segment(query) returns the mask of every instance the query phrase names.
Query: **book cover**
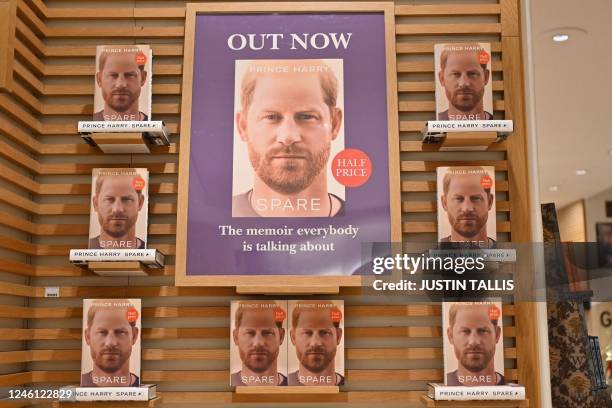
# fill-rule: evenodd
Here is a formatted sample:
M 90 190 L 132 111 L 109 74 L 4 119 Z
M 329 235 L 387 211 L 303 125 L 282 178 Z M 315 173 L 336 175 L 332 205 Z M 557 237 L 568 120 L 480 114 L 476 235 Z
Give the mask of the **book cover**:
M 152 52 L 149 45 L 101 45 L 96 47 L 96 65 L 93 121 L 146 121 L 151 119 L 151 104 Z
M 89 235 L 89 249 L 145 249 L 147 245 L 148 189 L 148 170 L 144 168 L 97 168 L 92 170 L 92 185 Z
M 230 378 L 230 386 L 287 386 L 287 301 L 263 300 L 246 300 L 244 301 L 232 301 L 231 305 Z
M 289 300 L 289 331 L 290 341 L 288 345 L 288 382 L 290 386 L 339 386 L 344 385 L 344 302 L 340 300 Z
M 140 387 L 141 341 L 140 333 L 141 327 L 141 299 L 83 299 L 83 327 L 80 387 Z
M 346 185 L 334 175 L 333 160 L 345 147 L 343 122 L 344 102 L 343 59 L 310 60 L 283 59 L 279 60 L 237 60 L 235 67 L 234 104 L 235 118 L 234 127 L 232 193 L 232 217 L 281 217 L 285 218 L 320 217 L 340 217 L 344 215 L 346 200 Z M 298 144 L 295 134 L 283 132 L 282 128 L 275 131 L 279 135 L 288 135 L 290 139 L 280 138 L 273 147 L 265 146 L 260 142 L 269 137 L 292 109 L 295 120 L 295 130 L 300 129 L 302 141 Z M 316 88 L 319 81 L 323 81 L 322 90 L 331 87 L 335 90 L 323 94 L 320 104 L 313 106 L 312 97 L 305 99 L 305 90 Z M 306 142 L 306 134 L 320 141 L 320 145 L 312 146 Z M 320 195 L 309 194 L 314 189 L 327 189 L 328 194 Z M 256 84 L 264 93 L 252 91 Z M 324 101 L 334 100 L 333 106 L 328 106 Z M 321 73 L 314 76 L 311 71 Z
M 497 238 L 496 223 L 495 181 L 495 170 L 493 166 L 454 166 L 454 167 L 437 167 L 437 199 L 438 239 L 440 243 L 456 244 L 461 247 L 490 248 L 495 247 Z
M 434 45 L 435 74 L 436 116 L 437 120 L 493 120 L 492 74 L 490 43 L 447 43 Z
M 442 302 L 443 330 L 444 377 L 446 386 L 465 386 L 469 387 L 480 386 L 505 385 L 504 369 L 502 317 L 502 307 L 501 300 L 491 299 L 478 302 Z

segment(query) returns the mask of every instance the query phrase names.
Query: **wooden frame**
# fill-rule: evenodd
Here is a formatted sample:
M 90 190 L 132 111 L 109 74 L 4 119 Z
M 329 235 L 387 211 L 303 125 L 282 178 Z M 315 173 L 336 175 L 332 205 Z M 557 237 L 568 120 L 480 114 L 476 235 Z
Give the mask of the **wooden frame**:
M 0 26 L 5 27 L 6 28 L 0 31 L 0 61 L 4 61 L 0 65 L 0 90 L 12 91 L 12 83 L 13 67 L 15 35 L 16 9 L 14 0 L 0 0 Z
M 297 293 L 324 293 L 328 294 L 337 293 L 342 286 L 361 286 L 361 276 L 307 276 L 291 275 L 269 276 L 232 275 L 187 276 L 187 231 L 191 121 L 196 14 L 261 13 L 296 13 L 295 3 L 241 3 L 187 4 L 186 17 L 181 110 L 181 138 L 179 172 L 175 283 L 179 286 L 235 286 L 238 293 L 254 294 L 259 293 L 274 294 Z M 391 242 L 401 242 L 402 233 L 401 214 L 399 152 L 399 137 L 396 65 L 395 52 L 395 19 L 393 2 L 366 2 L 360 3 L 324 2 L 301 3 L 298 13 L 333 12 L 358 13 L 363 12 L 381 12 L 384 17 L 387 97 L 387 111 L 390 213 Z

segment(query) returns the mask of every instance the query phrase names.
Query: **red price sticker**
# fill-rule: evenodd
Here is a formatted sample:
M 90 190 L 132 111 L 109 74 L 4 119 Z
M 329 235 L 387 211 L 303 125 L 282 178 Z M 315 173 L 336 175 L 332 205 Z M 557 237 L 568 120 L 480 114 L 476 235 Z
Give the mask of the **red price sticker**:
M 139 314 L 136 308 L 134 307 L 130 307 L 126 312 L 126 317 L 127 321 L 131 323 L 136 322 L 139 316 Z
M 493 183 L 493 182 L 492 178 L 489 175 L 485 175 L 481 177 L 480 182 L 481 186 L 485 189 L 489 189 L 492 187 Z
M 139 177 L 136 177 L 133 181 L 133 186 L 135 189 L 135 190 L 139 191 L 143 190 L 145 186 L 145 182 L 143 178 Z
M 490 320 L 495 321 L 499 320 L 501 313 L 500 309 L 496 306 L 490 306 L 488 310 L 488 313 Z
M 141 66 L 146 64 L 147 59 L 146 55 L 142 52 L 138 52 L 136 55 L 135 60 L 137 65 Z
M 483 50 L 478 53 L 478 55 L 479 63 L 482 65 L 487 65 L 490 59 L 490 57 L 488 53 L 485 51 Z
M 335 308 L 332 308 L 330 312 L 331 319 L 333 323 L 340 323 L 340 322 L 342 319 L 342 313 L 339 309 Z
M 337 154 L 332 161 L 332 172 L 335 179 L 341 184 L 347 187 L 358 187 L 366 183 L 370 177 L 372 172 L 372 164 L 370 159 L 366 153 L 358 149 L 345 149 Z
M 275 321 L 281 323 L 285 320 L 286 316 L 285 310 L 279 307 L 275 307 L 274 310 L 274 317 Z

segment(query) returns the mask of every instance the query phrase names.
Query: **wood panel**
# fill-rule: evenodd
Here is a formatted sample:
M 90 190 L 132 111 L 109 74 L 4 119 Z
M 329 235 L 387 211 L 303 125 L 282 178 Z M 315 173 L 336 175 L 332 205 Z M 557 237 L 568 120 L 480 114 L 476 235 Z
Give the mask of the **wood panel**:
M 0 61 L 3 61 L 0 64 L 0 91 L 10 91 L 12 87 L 12 68 L 14 57 L 15 31 L 16 12 L 15 2 L 10 0 L 2 0 L 0 3 L 0 27 L 4 27 L 0 32 Z
M 584 200 L 580 200 L 567 205 L 557 211 L 560 236 L 562 242 L 587 242 L 586 233 L 586 225 Z
M 77 382 L 79 373 L 73 370 L 81 355 L 76 345 L 80 338 L 81 297 L 143 297 L 144 331 L 143 380 L 158 382 L 163 395 L 162 407 L 189 404 L 225 405 L 251 403 L 281 407 L 296 401 L 292 396 L 238 395 L 227 391 L 227 367 L 228 307 L 233 291 L 216 288 L 181 288 L 173 287 L 178 159 L 185 2 L 77 2 L 29 0 L 23 1 L 0 0 L 0 10 L 8 4 L 14 5 L 14 38 L 6 43 L 0 31 L 0 57 L 5 55 L 7 43 L 13 64 L 0 64 L 0 92 L 0 112 L 0 201 L 14 211 L 0 209 L 0 226 L 16 233 L 0 237 L 0 271 L 25 280 L 0 281 L 0 294 L 21 301 L 20 305 L 0 303 L 0 318 L 24 322 L 23 328 L 1 327 L 2 339 L 28 342 L 29 349 L 0 352 L 0 364 L 45 364 L 45 368 L 0 375 L 0 386 Z M 400 127 L 401 191 L 403 242 L 407 245 L 436 234 L 435 171 L 439 165 L 492 164 L 496 169 L 498 230 L 517 242 L 530 240 L 529 175 L 527 171 L 518 4 L 516 0 L 491 1 L 467 4 L 435 1 L 430 4 L 396 4 L 396 44 Z M 363 300 L 360 289 L 343 289 L 338 296 L 346 300 L 347 376 L 351 389 L 335 395 L 299 396 L 305 404 L 323 402 L 331 406 L 387 404 L 416 407 L 424 391 L 424 381 L 439 381 L 442 377 L 440 306 L 420 303 L 382 304 Z M 152 174 L 150 215 L 156 217 L 150 227 L 152 245 L 170 256 L 170 266 L 147 277 L 125 280 L 125 286 L 68 264 L 65 260 L 74 242 L 86 242 L 90 187 L 86 180 L 93 167 L 117 167 L 122 165 L 148 167 Z M 104 42 L 151 43 L 154 55 L 153 114 L 164 118 L 175 139 L 171 147 L 154 149 L 149 158 L 140 155 L 106 156 L 82 142 L 76 132 L 76 121 L 91 116 L 95 45 Z M 516 131 L 507 142 L 496 144 L 471 161 L 460 153 L 437 151 L 437 147 L 419 143 L 419 134 L 427 119 L 434 119 L 433 45 L 437 42 L 466 40 L 486 38 L 492 45 L 496 118 L 514 118 Z M 507 377 L 525 383 L 531 400 L 537 402 L 539 386 L 535 312 L 532 304 L 504 305 Z M 44 298 L 44 288 L 49 285 L 60 286 L 60 300 Z M 206 386 L 206 392 L 175 385 L 187 381 Z M 194 364 L 218 364 L 210 370 L 193 369 Z M 71 342 L 67 349 L 53 349 L 54 342 Z M 163 361 L 172 365 L 170 369 L 149 366 Z M 12 87 L 6 88 L 3 79 L 7 71 Z M 197 346 L 176 348 L 185 341 Z M 533 272 L 525 270 L 522 279 Z

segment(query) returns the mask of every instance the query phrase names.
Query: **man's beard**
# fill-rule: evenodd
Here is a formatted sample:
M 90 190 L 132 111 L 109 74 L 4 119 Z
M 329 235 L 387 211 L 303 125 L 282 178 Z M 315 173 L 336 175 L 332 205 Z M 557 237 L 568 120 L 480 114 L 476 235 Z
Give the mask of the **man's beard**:
M 311 372 L 315 373 L 319 373 L 325 370 L 334 359 L 335 357 L 335 350 L 332 352 L 327 352 L 326 348 L 320 347 L 314 347 L 306 350 L 300 357 L 300 363 L 307 369 Z
M 468 88 L 469 89 L 459 89 L 454 91 L 450 96 L 450 102 L 452 106 L 459 110 L 463 112 L 470 112 L 475 109 L 482 100 L 484 93 L 484 88 L 479 92 L 473 90 Z
M 266 348 L 256 348 L 254 349 L 249 349 L 246 353 L 240 352 L 242 361 L 244 365 L 252 371 L 256 373 L 262 373 L 269 369 L 276 360 L 278 355 L 278 350 L 274 353 L 269 352 Z
M 487 217 L 480 217 L 473 213 L 463 213 L 455 218 L 449 212 L 449 221 L 453 230 L 457 232 L 464 237 L 470 238 L 474 237 L 479 234 L 482 229 L 487 223 Z
M 101 228 L 105 233 L 114 238 L 120 238 L 126 235 L 135 224 L 137 220 L 137 217 L 132 217 L 132 218 L 122 215 L 112 215 L 105 217 L 99 217 L 99 221 Z
M 493 358 L 495 353 L 495 349 L 490 350 L 488 351 L 480 347 L 475 347 L 471 348 L 467 348 L 461 352 L 461 355 L 459 356 L 459 360 L 462 366 L 472 373 L 477 373 L 485 369 Z M 471 351 L 474 354 L 470 354 Z
M 119 350 L 115 348 L 101 350 L 97 355 L 93 356 L 94 361 L 96 366 L 106 373 L 108 374 L 112 374 L 118 371 L 129 358 L 131 353 L 123 353 Z M 111 356 L 103 356 L 106 354 L 111 354 Z M 113 357 L 109 361 L 108 357 Z
M 119 90 L 114 90 L 109 93 L 104 93 L 103 98 L 108 105 L 116 112 L 126 112 L 134 103 L 138 98 L 132 92 L 127 89 L 117 89 Z
M 269 150 L 262 159 L 261 155 L 249 144 L 248 148 L 250 161 L 257 175 L 265 184 L 278 193 L 287 195 L 299 193 L 312 184 L 315 178 L 325 166 L 328 160 L 330 152 L 330 143 L 323 149 L 314 153 L 308 150 L 299 147 L 291 146 Z M 276 159 L 273 157 L 280 155 L 292 155 L 301 156 L 304 158 L 288 159 Z M 282 161 L 282 163 L 275 163 L 275 161 Z

